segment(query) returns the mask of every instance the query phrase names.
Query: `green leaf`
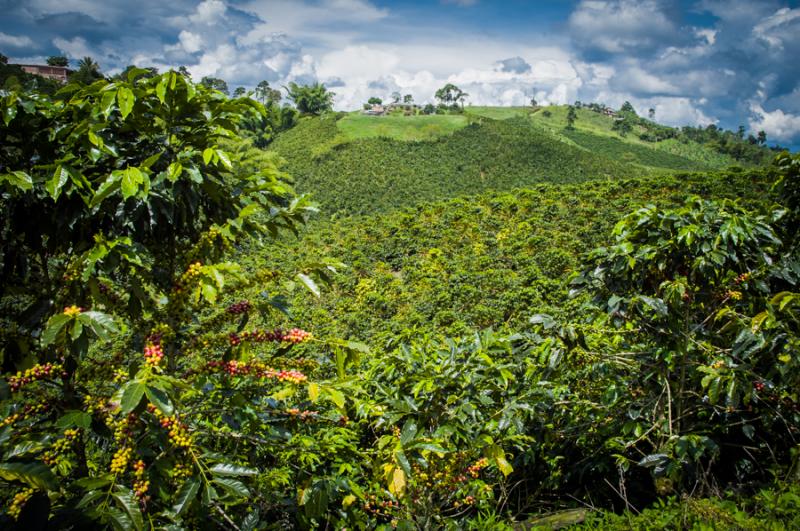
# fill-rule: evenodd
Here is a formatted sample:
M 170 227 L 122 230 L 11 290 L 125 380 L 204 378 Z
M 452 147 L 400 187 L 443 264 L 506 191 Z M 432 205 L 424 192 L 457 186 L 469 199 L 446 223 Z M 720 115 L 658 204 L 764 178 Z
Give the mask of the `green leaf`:
M 103 200 L 115 192 L 119 189 L 122 177 L 124 172 L 118 170 L 111 173 L 107 179 L 103 182 L 97 190 L 89 205 L 91 209 L 94 208 L 100 204 Z
M 65 429 L 73 427 L 77 427 L 85 429 L 89 428 L 91 424 L 92 416 L 83 411 L 77 410 L 69 410 L 57 420 L 56 425 L 60 429 Z
M 48 193 L 53 200 L 56 201 L 60 195 L 63 187 L 69 179 L 69 172 L 64 166 L 58 165 L 52 178 L 46 183 L 45 187 Z
M 411 475 L 411 468 L 408 459 L 405 454 L 402 450 L 398 449 L 399 450 L 395 450 L 394 455 L 396 461 L 400 466 L 408 477 Z
M 114 322 L 113 317 L 108 314 L 96 311 L 86 311 L 78 315 L 77 319 L 85 325 L 90 327 L 95 334 L 102 340 L 107 340 L 111 338 L 110 334 L 115 334 L 119 332 L 119 330 Z
M 170 78 L 169 76 L 162 76 L 162 78 L 156 87 L 156 94 L 160 102 L 163 104 L 165 103 L 165 98 L 166 94 L 167 86 L 169 82 Z
M 108 90 L 103 93 L 101 100 L 100 108 L 101 112 L 107 120 L 113 110 L 113 106 L 117 93 L 113 90 Z
M 250 492 L 242 482 L 234 479 L 217 477 L 213 480 L 215 484 L 219 485 L 226 491 L 235 497 L 246 498 L 250 496 Z
M 15 462 L 11 463 L 0 463 L 0 478 L 9 481 L 20 481 L 29 485 L 35 488 L 52 491 L 58 490 L 58 483 L 56 477 L 52 472 L 49 467 L 40 462 Z
M 91 490 L 85 494 L 77 504 L 76 508 L 80 509 L 87 506 L 95 501 L 106 495 L 106 492 L 101 490 Z
M 200 487 L 200 482 L 198 478 L 194 477 L 184 483 L 176 496 L 176 501 L 172 508 L 173 512 L 180 516 L 189 506 L 196 497 Z
M 3 459 L 7 460 L 31 453 L 38 453 L 45 449 L 47 445 L 42 442 L 36 441 L 30 441 L 18 444 L 6 452 Z
M 131 490 L 121 485 L 117 485 L 113 496 L 114 498 L 129 516 L 134 529 L 139 530 L 143 528 L 144 524 L 138 500 Z
M 141 171 L 136 167 L 128 167 L 123 174 L 121 183 L 122 195 L 124 200 L 137 194 L 139 190 L 139 186 L 144 182 L 144 177 Z
M 149 401 L 153 404 L 166 415 L 172 415 L 174 409 L 167 393 L 162 390 L 152 386 L 146 386 L 145 393 Z
M 231 170 L 232 168 L 232 164 L 230 158 L 226 152 L 218 149 L 215 152 L 217 156 L 222 163 L 226 169 Z
M 257 475 L 259 471 L 253 468 L 243 466 L 224 463 L 220 463 L 211 467 L 210 470 L 213 474 L 220 476 L 253 476 Z
M 344 394 L 337 390 L 331 388 L 327 388 L 326 391 L 329 396 L 336 406 L 341 409 L 345 407 L 345 399 Z
M 446 449 L 436 444 L 432 443 L 420 442 L 422 443 L 416 443 L 411 445 L 409 449 L 414 449 L 425 450 L 433 452 L 439 454 L 445 454 L 449 452 Z
M 5 174 L 0 174 L 0 182 L 5 181 L 18 188 L 24 191 L 32 190 L 33 182 L 31 176 L 22 171 L 15 171 Z
M 125 87 L 120 87 L 117 92 L 117 99 L 119 107 L 123 120 L 126 119 L 132 110 L 135 101 L 135 97 L 133 93 L 129 88 Z
M 16 106 L 13 103 L 6 106 L 3 111 L 3 119 L 6 126 L 12 121 L 17 114 L 18 111 Z
M 60 313 L 52 316 L 48 321 L 45 329 L 41 337 L 42 345 L 46 347 L 51 344 L 54 343 L 60 331 L 63 329 L 67 322 L 71 321 L 74 317 Z
M 360 342 L 350 341 L 346 341 L 346 347 L 350 349 L 366 354 L 370 354 L 370 347 L 365 344 Z
M 111 523 L 114 528 L 119 531 L 128 531 L 133 527 L 133 523 L 127 513 L 115 507 L 107 507 L 105 514 L 111 519 Z
M 139 404 L 146 391 L 146 385 L 140 381 L 134 380 L 127 383 L 124 389 L 121 400 L 121 413 L 126 414 L 134 410 Z
M 183 171 L 182 165 L 178 162 L 174 162 L 169 165 L 167 170 L 168 178 L 171 182 L 175 182 L 180 176 Z
M 300 280 L 316 297 L 320 297 L 320 290 L 314 281 L 308 276 L 302 273 L 298 273 L 297 276 Z
M 401 433 L 400 440 L 401 445 L 405 446 L 406 445 L 413 440 L 417 433 L 418 429 L 416 423 L 412 420 L 408 419 L 404 425 Z
M 204 164 L 208 165 L 215 153 L 213 149 L 211 148 L 206 148 L 203 152 L 202 156 L 204 163 Z

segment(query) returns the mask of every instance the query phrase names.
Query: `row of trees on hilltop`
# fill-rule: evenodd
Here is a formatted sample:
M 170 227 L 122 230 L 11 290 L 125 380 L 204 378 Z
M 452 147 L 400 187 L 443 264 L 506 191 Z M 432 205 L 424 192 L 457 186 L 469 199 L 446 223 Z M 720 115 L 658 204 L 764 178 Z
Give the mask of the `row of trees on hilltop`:
M 429 103 L 422 107 L 423 114 L 428 114 L 441 113 L 449 111 L 463 111 L 464 102 L 470 96 L 451 82 L 436 91 L 434 97 L 439 103 L 437 107 Z M 399 92 L 395 90 L 390 97 L 390 104 L 414 105 L 414 98 L 412 94 L 407 94 L 403 95 Z M 379 97 L 373 96 L 364 104 L 364 108 L 367 109 L 374 105 L 380 105 L 384 103 L 383 99 Z

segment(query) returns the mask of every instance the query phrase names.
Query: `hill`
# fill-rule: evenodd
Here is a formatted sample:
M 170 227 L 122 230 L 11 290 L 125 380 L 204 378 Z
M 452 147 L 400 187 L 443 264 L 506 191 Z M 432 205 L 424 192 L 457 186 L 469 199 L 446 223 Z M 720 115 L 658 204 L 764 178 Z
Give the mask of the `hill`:
M 516 331 L 526 327 L 529 316 L 538 312 L 567 316 L 581 301 L 567 302 L 567 280 L 579 265 L 583 253 L 607 242 L 614 224 L 621 216 L 646 204 L 673 206 L 681 203 L 689 195 L 747 200 L 769 193 L 761 172 L 727 171 L 708 175 L 694 174 L 600 181 L 569 185 L 539 184 L 528 189 L 505 192 L 487 192 L 467 198 L 458 198 L 366 217 L 355 217 L 314 225 L 298 240 L 292 239 L 264 249 L 248 249 L 240 259 L 254 269 L 263 263 L 273 263 L 288 275 L 330 256 L 349 265 L 337 275 L 331 292 L 318 301 L 302 290 L 292 302 L 295 322 L 324 335 L 358 338 L 379 347 L 389 339 L 411 330 L 457 336 L 488 327 Z M 258 298 L 256 291 L 247 296 Z
M 292 129 L 280 135 L 269 148 L 288 160 L 287 171 L 297 180 L 298 190 L 312 192 L 326 215 L 361 215 L 491 190 L 508 190 L 543 183 L 576 183 L 596 179 L 619 179 L 678 171 L 705 171 L 734 165 L 736 161 L 701 144 L 673 139 L 653 143 L 642 141 L 632 134 L 621 136 L 612 129 L 614 119 L 580 108 L 574 130 L 566 130 L 566 107 L 550 107 L 533 112 L 529 108 L 468 107 L 463 115 L 397 116 L 374 117 L 353 113 L 304 118 Z
M 537 129 L 525 117 L 500 121 L 485 119 L 480 123 L 474 122 L 448 135 L 427 141 L 410 142 L 389 138 L 363 138 L 352 141 L 341 135 L 338 124 L 339 116 L 332 115 L 321 118 L 305 118 L 291 130 L 279 136 L 270 148 L 288 160 L 287 170 L 297 181 L 299 190 L 312 192 L 326 214 L 342 213 L 359 215 L 489 190 L 508 190 L 544 182 L 561 183 L 576 183 L 598 178 L 603 179 L 631 177 L 645 173 L 641 168 L 578 148 Z

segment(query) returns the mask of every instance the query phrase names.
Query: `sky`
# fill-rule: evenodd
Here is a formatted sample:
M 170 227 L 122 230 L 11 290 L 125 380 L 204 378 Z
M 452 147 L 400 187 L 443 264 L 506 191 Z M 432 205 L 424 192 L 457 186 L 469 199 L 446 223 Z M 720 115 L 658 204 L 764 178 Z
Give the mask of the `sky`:
M 671 125 L 714 125 L 735 130 L 741 124 L 754 133 L 763 129 L 770 140 L 796 149 L 800 144 L 800 0 L 424 0 L 169 0 L 0 0 L 0 51 L 14 62 L 40 63 L 49 55 L 65 55 L 74 61 L 88 55 L 96 59 L 105 74 L 114 74 L 130 64 L 167 69 L 185 65 L 197 81 L 204 76 L 221 77 L 232 87 L 252 88 L 262 79 L 277 87 L 294 80 L 300 84 L 321 81 L 335 93 L 335 107 L 344 110 L 358 109 L 371 95 L 387 99 L 394 91 L 412 95 L 417 103 L 432 101 L 435 90 L 452 82 L 471 95 L 467 102 L 476 105 L 524 105 L 534 98 L 540 103 L 598 102 L 617 108 L 629 100 L 641 116 L 654 108 L 657 121 Z

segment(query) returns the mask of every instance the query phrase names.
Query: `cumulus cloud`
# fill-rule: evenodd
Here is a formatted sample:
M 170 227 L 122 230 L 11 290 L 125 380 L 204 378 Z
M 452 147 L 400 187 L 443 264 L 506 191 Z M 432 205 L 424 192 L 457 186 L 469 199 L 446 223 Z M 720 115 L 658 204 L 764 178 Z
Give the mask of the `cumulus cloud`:
M 221 0 L 205 0 L 198 5 L 195 13 L 189 16 L 189 20 L 194 24 L 203 24 L 207 25 L 219 23 L 220 19 L 224 17 L 227 7 L 225 3 Z
M 780 109 L 776 109 L 772 111 L 766 111 L 759 103 L 752 103 L 750 109 L 753 114 L 749 121 L 750 128 L 754 131 L 762 130 L 766 132 L 769 138 L 785 142 L 796 140 L 800 135 L 800 114 L 793 114 L 787 113 Z

